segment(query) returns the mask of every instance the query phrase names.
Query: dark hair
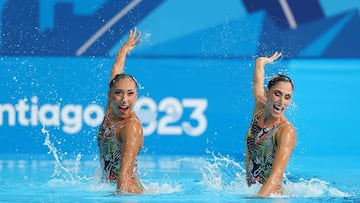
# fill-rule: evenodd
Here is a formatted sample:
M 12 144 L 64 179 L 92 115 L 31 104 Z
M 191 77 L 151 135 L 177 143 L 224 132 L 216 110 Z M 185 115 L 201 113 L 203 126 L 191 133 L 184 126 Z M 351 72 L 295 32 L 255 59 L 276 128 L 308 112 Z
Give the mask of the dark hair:
M 281 81 L 284 82 L 289 82 L 291 84 L 292 88 L 293 91 L 294 89 L 294 85 L 292 81 L 288 76 L 280 74 L 275 75 L 270 81 L 269 81 L 267 85 L 267 89 L 269 89 L 276 84 Z
M 134 76 L 130 75 L 131 74 L 122 73 L 120 74 L 115 75 L 115 76 L 109 83 L 109 89 L 111 89 L 114 84 L 121 79 L 127 78 L 131 78 L 134 82 L 136 86 L 137 89 L 138 87 L 138 83 Z

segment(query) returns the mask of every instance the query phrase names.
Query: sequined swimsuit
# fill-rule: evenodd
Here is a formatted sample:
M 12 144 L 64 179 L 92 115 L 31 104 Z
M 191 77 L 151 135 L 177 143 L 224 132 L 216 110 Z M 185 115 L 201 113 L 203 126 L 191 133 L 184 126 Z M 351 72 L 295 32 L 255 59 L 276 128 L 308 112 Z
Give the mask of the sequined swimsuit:
M 121 158 L 122 160 L 121 143 L 115 137 L 115 133 L 117 129 L 118 129 L 124 126 L 117 123 L 113 124 L 109 118 L 109 112 L 105 116 L 104 120 L 99 129 L 97 139 L 98 143 L 100 164 L 102 169 L 103 174 L 103 179 L 114 182 L 118 179 L 121 168 Z M 140 188 L 144 188 L 141 184 L 138 179 L 137 160 L 135 160 L 132 176 L 132 183 L 137 184 Z M 129 119 L 137 119 L 136 117 Z
M 247 153 L 246 168 L 247 182 L 248 186 L 257 183 L 263 184 L 267 180 L 270 175 L 272 170 L 272 166 L 275 156 L 275 151 L 276 147 L 275 136 L 276 129 L 281 125 L 287 122 L 284 121 L 272 126 L 264 128 L 260 127 L 259 122 L 260 119 L 263 115 L 263 111 L 259 111 L 254 115 L 246 136 L 246 147 Z

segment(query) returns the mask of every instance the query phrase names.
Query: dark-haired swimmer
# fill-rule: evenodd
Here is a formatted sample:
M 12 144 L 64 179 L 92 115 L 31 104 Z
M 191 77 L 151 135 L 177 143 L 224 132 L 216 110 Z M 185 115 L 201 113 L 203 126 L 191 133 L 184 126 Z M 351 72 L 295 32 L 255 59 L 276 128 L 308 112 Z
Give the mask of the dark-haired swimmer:
M 113 65 L 109 82 L 108 99 L 104 119 L 99 129 L 97 138 L 98 142 L 100 164 L 103 174 L 103 179 L 108 181 L 117 183 L 117 194 L 128 193 L 133 193 L 138 194 L 146 191 L 140 182 L 137 169 L 137 157 L 140 150 L 143 145 L 143 129 L 140 121 L 133 110 L 138 95 L 137 90 L 138 84 L 134 77 L 123 72 L 126 56 L 134 47 L 140 43 L 140 34 L 135 28 L 130 31 L 128 39 L 122 46 L 118 52 L 115 61 Z
M 284 113 L 291 101 L 294 88 L 294 84 L 290 78 L 284 75 L 276 75 L 268 82 L 266 90 L 264 89 L 265 65 L 274 61 L 280 57 L 281 53 L 276 52 L 270 57 L 261 57 L 257 58 L 253 78 L 253 91 L 255 102 L 255 107 L 253 113 L 252 120 L 246 136 L 246 168 L 247 182 L 249 187 L 253 184 L 262 184 L 261 188 L 256 195 L 262 197 L 266 197 L 272 194 L 282 194 L 282 181 L 284 172 L 296 143 L 296 131 L 292 124 L 285 118 Z

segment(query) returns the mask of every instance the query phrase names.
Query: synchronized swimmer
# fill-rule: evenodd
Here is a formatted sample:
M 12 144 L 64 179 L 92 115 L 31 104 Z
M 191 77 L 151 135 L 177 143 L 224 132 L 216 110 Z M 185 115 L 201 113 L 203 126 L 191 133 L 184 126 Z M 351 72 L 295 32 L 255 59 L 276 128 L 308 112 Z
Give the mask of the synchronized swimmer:
M 292 95 L 294 89 L 294 85 L 292 81 L 288 76 L 279 74 L 274 76 L 268 83 L 265 90 L 264 85 L 265 65 L 272 62 L 281 57 L 281 53 L 276 52 L 270 57 L 261 57 L 257 58 L 253 78 L 253 91 L 255 102 L 255 107 L 253 113 L 252 120 L 246 136 L 246 170 L 247 182 L 249 187 L 253 184 L 263 184 L 257 195 L 261 197 L 266 197 L 272 194 L 282 194 L 282 180 L 284 172 L 296 143 L 296 131 L 292 124 L 284 117 L 284 112 L 291 103 Z
M 130 31 L 128 39 L 122 46 L 118 52 L 116 59 L 113 65 L 109 82 L 108 99 L 104 119 L 101 125 L 97 136 L 101 168 L 103 173 L 103 179 L 108 181 L 117 183 L 117 191 L 119 194 L 126 193 L 133 193 L 137 194 L 146 192 L 138 177 L 137 164 L 137 157 L 140 150 L 143 145 L 143 129 L 141 123 L 133 109 L 138 96 L 137 90 L 138 84 L 135 78 L 129 74 L 123 73 L 126 56 L 134 47 L 140 43 L 140 33 L 135 28 Z

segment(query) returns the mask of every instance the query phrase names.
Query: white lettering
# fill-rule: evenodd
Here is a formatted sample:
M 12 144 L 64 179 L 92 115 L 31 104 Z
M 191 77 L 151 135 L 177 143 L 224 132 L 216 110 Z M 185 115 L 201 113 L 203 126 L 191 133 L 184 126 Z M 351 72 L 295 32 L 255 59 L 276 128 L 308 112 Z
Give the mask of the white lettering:
M 31 98 L 32 105 L 31 106 L 31 111 L 30 115 L 31 125 L 34 126 L 38 125 L 38 107 L 37 105 L 38 101 L 38 97 L 35 96 Z
M 134 108 L 134 111 L 136 111 L 143 125 L 144 136 L 145 135 L 149 135 L 153 133 L 156 129 L 157 125 L 157 119 L 156 121 L 157 113 L 157 106 L 155 102 L 150 98 L 146 97 L 142 97 L 138 99 Z
M 41 106 L 39 110 L 39 118 L 43 125 L 48 126 L 59 126 L 60 124 L 60 120 L 59 115 L 60 109 L 59 105 L 44 104 L 46 105 Z
M 4 113 L 7 112 L 8 121 L 8 125 L 11 126 L 15 126 L 16 122 L 16 114 L 15 109 L 12 104 L 7 103 L 5 104 L 0 104 L 0 125 L 3 125 L 4 121 Z
M 15 108 L 18 113 L 18 120 L 20 124 L 24 126 L 28 126 L 29 124 L 29 119 L 26 118 L 26 114 L 29 110 L 30 109 L 28 105 L 27 105 L 25 101 L 27 100 L 19 100 L 19 101 Z
M 168 97 L 161 100 L 158 107 L 154 101 L 150 98 L 146 97 L 143 97 L 138 99 L 135 110 L 139 117 L 142 122 L 144 130 L 144 135 L 150 135 L 156 132 L 159 135 L 166 135 L 166 136 L 186 134 L 190 136 L 200 136 L 206 131 L 207 127 L 207 119 L 205 113 L 205 111 L 207 108 L 208 101 L 205 99 L 183 99 L 181 103 L 177 98 L 172 97 Z M 187 116 L 184 112 L 185 108 L 187 112 L 190 112 L 190 116 Z
M 45 104 L 39 107 L 38 104 L 38 97 L 34 95 L 31 99 L 31 104 L 28 104 L 28 99 L 22 99 L 18 100 L 17 104 L 13 105 L 9 103 L 0 104 L 0 126 L 4 124 L 6 118 L 9 126 L 16 126 L 16 122 L 22 126 L 36 126 L 40 123 L 46 126 L 59 126 L 63 124 L 61 128 L 65 133 L 72 134 L 78 133 L 81 129 L 83 125 L 83 121 L 87 125 L 91 127 L 95 127 L 101 124 L 104 116 L 104 112 L 102 108 L 96 104 L 92 104 L 84 108 L 82 105 L 76 105 L 72 104 L 64 105 L 61 110 L 60 105 L 56 104 Z
M 205 114 L 208 104 L 207 99 L 194 99 L 186 98 L 180 100 L 174 97 L 168 97 L 161 99 L 158 105 L 152 98 L 146 97 L 140 97 L 137 101 L 134 109 L 142 123 L 144 131 L 144 135 L 149 135 L 153 134 L 170 136 L 186 134 L 190 136 L 199 136 L 206 132 L 207 126 L 207 118 Z M 100 125 L 104 117 L 104 113 L 103 108 L 95 104 L 91 104 L 84 107 L 79 104 L 68 104 L 61 107 L 59 104 L 45 104 L 41 106 L 38 105 L 39 101 L 37 96 L 33 96 L 29 105 L 28 99 L 18 100 L 17 104 L 13 105 L 8 103 L 0 104 L 0 126 L 7 122 L 9 126 L 16 126 L 16 122 L 22 126 L 36 126 L 41 123 L 45 126 L 60 126 L 63 132 L 70 134 L 75 134 L 81 131 L 84 124 L 90 127 L 96 127 Z
M 84 122 L 88 125 L 92 127 L 95 127 L 101 124 L 103 120 L 104 115 L 104 111 L 103 110 L 100 106 L 94 104 L 90 104 L 92 105 L 87 106 L 84 111 L 83 115 L 84 119 Z M 93 115 L 95 116 L 92 116 Z
M 205 109 L 206 111 L 207 105 L 208 105 L 207 100 L 201 99 L 184 99 L 183 102 L 183 106 L 185 107 L 189 107 L 194 108 L 190 116 L 190 119 L 194 120 L 197 122 L 197 126 L 193 126 L 188 122 L 186 121 L 182 123 L 182 126 L 184 130 L 188 135 L 193 136 L 198 136 L 200 135 L 206 130 L 207 126 L 207 119 L 205 115 L 204 114 Z
M 170 97 L 161 101 L 159 105 L 159 111 L 165 112 L 164 116 L 160 118 L 158 128 L 158 134 L 179 135 L 183 134 L 182 133 L 182 127 L 174 124 L 179 121 L 181 118 L 183 114 L 183 109 L 180 102 L 175 98 L 171 97 Z
M 81 118 L 82 112 L 82 106 L 80 105 L 65 105 L 61 112 L 61 119 L 64 123 L 65 124 L 62 129 L 63 129 L 63 131 L 70 134 L 74 134 L 80 131 L 82 127 L 82 122 Z

